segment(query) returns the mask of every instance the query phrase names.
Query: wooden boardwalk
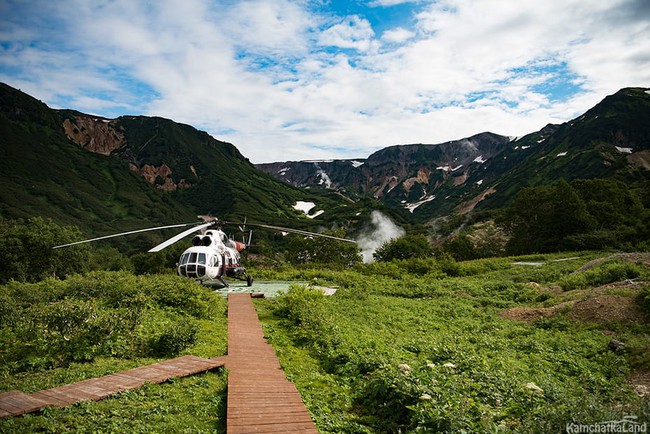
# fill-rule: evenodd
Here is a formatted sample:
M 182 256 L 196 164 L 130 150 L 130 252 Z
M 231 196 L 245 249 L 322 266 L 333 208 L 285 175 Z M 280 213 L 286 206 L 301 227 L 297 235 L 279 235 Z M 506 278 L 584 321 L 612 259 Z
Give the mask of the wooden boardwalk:
M 161 383 L 172 378 L 182 377 L 219 368 L 224 365 L 223 358 L 211 359 L 205 359 L 189 355 L 181 357 L 108 375 L 103 377 L 93 378 L 74 383 L 29 394 L 15 390 L 0 394 L 0 417 L 14 416 L 36 411 L 46 407 L 64 407 L 82 401 L 99 400 L 113 394 L 132 389 L 139 388 L 147 382 L 154 383 Z
M 230 294 L 228 304 L 228 356 L 206 359 L 193 356 L 185 356 L 108 375 L 29 394 L 15 390 L 0 394 L 0 418 L 34 412 L 46 407 L 62 407 L 82 401 L 99 400 L 113 394 L 140 387 L 147 382 L 161 383 L 172 378 L 181 377 L 211 370 L 224 366 L 228 369 L 227 434 L 256 433 L 303 433 L 318 434 L 317 430 L 294 384 L 287 380 L 273 349 L 265 340 L 263 331 L 252 302 L 250 294 Z
M 318 433 L 295 385 L 287 380 L 273 349 L 265 340 L 263 331 L 252 302 L 250 294 L 230 294 L 228 305 L 228 355 L 226 359 L 226 367 L 229 371 L 228 382 L 227 421 L 227 434 L 254 433 Z

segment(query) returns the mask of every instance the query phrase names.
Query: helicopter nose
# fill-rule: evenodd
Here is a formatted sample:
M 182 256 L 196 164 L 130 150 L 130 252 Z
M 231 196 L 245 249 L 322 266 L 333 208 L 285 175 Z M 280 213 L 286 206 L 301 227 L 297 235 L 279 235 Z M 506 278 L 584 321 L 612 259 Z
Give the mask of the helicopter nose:
M 178 268 L 178 274 L 184 277 L 196 278 L 200 279 L 206 277 L 206 257 L 205 253 L 185 253 L 181 258 L 180 264 Z

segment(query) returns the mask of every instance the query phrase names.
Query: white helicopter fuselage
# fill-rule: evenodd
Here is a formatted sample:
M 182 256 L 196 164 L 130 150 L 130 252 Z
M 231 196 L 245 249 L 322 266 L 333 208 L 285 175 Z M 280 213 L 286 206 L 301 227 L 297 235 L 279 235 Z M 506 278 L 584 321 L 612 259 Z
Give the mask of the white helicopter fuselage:
M 206 231 L 202 236 L 196 235 L 192 241 L 193 246 L 184 251 L 178 263 L 178 275 L 191 278 L 206 284 L 215 284 L 221 286 L 226 286 L 225 277 L 246 278 L 245 270 L 240 263 L 240 255 L 239 251 L 244 249 L 245 245 L 228 238 L 224 232 L 218 229 Z

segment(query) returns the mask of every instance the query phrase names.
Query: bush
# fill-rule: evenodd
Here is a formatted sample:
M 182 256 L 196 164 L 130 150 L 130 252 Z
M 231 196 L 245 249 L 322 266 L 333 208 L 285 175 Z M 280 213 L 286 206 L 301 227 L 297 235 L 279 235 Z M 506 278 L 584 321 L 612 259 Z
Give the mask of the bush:
M 293 238 L 289 243 L 287 250 L 287 258 L 290 263 L 294 265 L 307 264 L 323 264 L 336 265 L 344 267 L 350 267 L 362 261 L 357 244 L 343 242 L 322 237 L 313 237 L 311 238 Z M 327 234 L 340 237 L 346 235 L 340 231 L 332 231 Z
M 628 279 L 633 279 L 639 277 L 642 272 L 642 267 L 633 263 L 612 262 L 603 264 L 580 273 L 575 273 L 560 279 L 559 284 L 564 291 L 568 291 L 578 289 L 582 289 L 591 286 L 598 286 Z
M 175 276 L 134 276 L 125 272 L 93 272 L 85 275 L 72 276 L 66 281 L 47 279 L 37 284 L 13 282 L 0 288 L 0 346 L 3 350 L 3 369 L 10 373 L 66 366 L 73 362 L 91 361 L 98 356 L 129 358 L 150 356 L 165 357 L 175 355 L 197 342 L 198 334 L 197 319 L 205 319 L 225 312 L 226 300 L 189 280 Z
M 165 324 L 161 332 L 149 339 L 149 344 L 150 354 L 155 357 L 170 357 L 177 356 L 180 352 L 196 343 L 198 336 L 199 327 L 193 322 L 185 320 L 176 321 L 171 321 Z
M 641 295 L 641 303 L 644 308 L 645 306 L 645 310 L 650 314 L 650 285 L 644 285 L 641 290 L 640 297 Z
M 50 220 L 39 217 L 35 217 L 28 220 L 0 220 L 0 284 L 13 280 L 24 282 L 36 282 L 49 277 L 64 277 L 72 273 L 86 270 L 87 264 L 87 248 L 83 246 L 76 246 L 65 249 L 52 249 L 53 246 L 60 245 L 79 240 L 81 236 L 78 228 L 70 226 L 65 227 L 57 225 Z
M 414 258 L 429 258 L 432 254 L 432 249 L 426 236 L 422 235 L 406 235 L 389 241 L 388 241 L 378 248 L 373 255 L 374 259 L 381 262 L 387 262 L 398 259 L 402 260 Z

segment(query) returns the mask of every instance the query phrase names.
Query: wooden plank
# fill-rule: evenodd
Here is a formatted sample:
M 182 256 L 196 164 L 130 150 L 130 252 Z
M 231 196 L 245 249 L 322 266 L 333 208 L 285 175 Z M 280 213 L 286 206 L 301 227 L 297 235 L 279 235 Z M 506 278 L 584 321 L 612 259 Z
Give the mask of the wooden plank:
M 227 427 L 227 434 L 241 434 L 264 433 L 281 433 L 285 434 L 298 433 L 313 433 L 318 434 L 312 422 L 301 422 L 297 423 L 263 425 L 252 425 Z
M 49 389 L 34 393 L 32 396 L 40 399 L 48 399 L 53 401 L 53 406 L 60 407 L 64 407 L 71 404 L 78 402 L 78 399 L 67 395 L 64 393 L 59 392 L 54 389 Z
M 228 357 L 225 362 L 229 370 L 227 408 L 227 434 L 250 433 L 317 433 L 316 428 L 295 386 L 287 380 L 272 346 L 264 340 L 264 334 L 250 297 L 245 294 L 234 294 L 229 296 L 228 319 L 229 327 Z
M 52 401 L 40 399 L 24 393 L 20 391 L 15 390 L 4 393 L 0 395 L 0 408 L 3 414 L 7 413 L 7 415 L 16 414 L 22 414 L 32 412 L 51 404 Z
M 158 383 L 166 381 L 171 378 L 185 376 L 207 371 L 224 366 L 225 358 L 205 359 L 189 355 L 108 375 L 103 377 L 87 379 L 79 382 L 39 391 L 29 395 L 19 391 L 11 391 L 0 394 L 0 418 L 12 416 L 36 411 L 48 406 L 57 407 L 62 407 L 82 401 L 99 400 L 116 393 L 140 387 L 147 382 Z

